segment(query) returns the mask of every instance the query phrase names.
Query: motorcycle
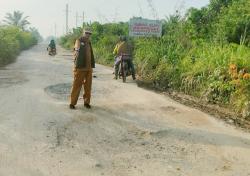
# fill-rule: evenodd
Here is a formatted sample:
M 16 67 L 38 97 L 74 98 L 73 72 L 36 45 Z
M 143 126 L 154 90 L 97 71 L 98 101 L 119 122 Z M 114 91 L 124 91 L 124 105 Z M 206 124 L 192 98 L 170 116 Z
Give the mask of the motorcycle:
M 57 48 L 52 48 L 48 47 L 47 50 L 49 55 L 51 56 L 55 56 L 57 54 L 56 49 Z
M 128 61 L 132 59 L 131 55 L 123 54 L 124 55 L 120 56 L 120 60 L 121 60 L 119 67 L 119 72 L 118 72 L 120 80 L 122 78 L 123 81 L 125 84 L 126 80 L 127 77 L 132 75 L 132 73 L 130 69 Z

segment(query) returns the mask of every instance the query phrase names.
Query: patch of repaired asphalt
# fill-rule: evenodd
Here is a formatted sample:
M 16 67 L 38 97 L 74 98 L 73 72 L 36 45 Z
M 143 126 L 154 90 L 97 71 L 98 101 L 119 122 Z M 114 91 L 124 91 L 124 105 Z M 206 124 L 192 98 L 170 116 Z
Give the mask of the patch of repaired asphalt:
M 52 85 L 45 88 L 44 90 L 47 94 L 53 98 L 60 100 L 68 100 L 70 96 L 71 91 L 72 83 L 59 83 L 61 84 Z M 107 87 L 93 86 L 92 91 L 92 97 L 103 97 L 108 95 L 112 93 L 112 91 L 111 89 Z M 79 97 L 82 97 L 83 93 L 83 87 L 82 89 Z
M 53 85 L 47 87 L 44 89 L 47 94 L 53 98 L 60 100 L 68 100 L 69 96 L 70 96 L 71 84 L 72 83 L 63 83 L 59 84 Z

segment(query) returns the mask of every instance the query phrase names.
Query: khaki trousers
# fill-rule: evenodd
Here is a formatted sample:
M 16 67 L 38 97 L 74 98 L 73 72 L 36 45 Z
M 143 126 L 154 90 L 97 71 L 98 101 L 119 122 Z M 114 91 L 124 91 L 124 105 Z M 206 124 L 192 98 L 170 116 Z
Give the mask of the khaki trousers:
M 74 78 L 73 85 L 71 91 L 71 105 L 76 105 L 83 85 L 84 89 L 84 95 L 83 93 L 84 104 L 90 104 L 91 93 L 92 83 L 92 70 L 85 71 L 78 69 L 74 69 Z

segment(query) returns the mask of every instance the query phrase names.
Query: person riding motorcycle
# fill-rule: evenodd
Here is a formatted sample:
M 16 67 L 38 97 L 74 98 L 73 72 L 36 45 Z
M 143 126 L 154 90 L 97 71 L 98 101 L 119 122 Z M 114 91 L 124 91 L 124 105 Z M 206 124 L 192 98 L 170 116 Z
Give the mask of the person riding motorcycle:
M 115 74 L 115 69 L 116 61 L 117 63 L 120 59 L 118 55 L 118 48 L 119 46 L 122 42 L 122 35 L 121 37 L 120 35 L 119 40 L 115 47 L 113 52 L 114 58 L 114 69 L 113 74 Z
M 54 40 L 52 39 L 49 44 L 47 50 L 48 52 L 49 50 L 49 55 L 52 55 L 53 50 L 55 55 L 56 53 L 56 45 Z
M 132 51 L 131 47 L 128 42 L 126 37 L 125 36 L 121 36 L 119 41 L 116 45 L 113 53 L 115 56 L 115 65 L 114 63 L 115 71 L 115 75 L 114 79 L 118 79 L 119 66 L 121 62 L 121 56 L 124 55 L 130 55 L 128 56 L 132 57 Z M 129 69 L 131 69 L 133 81 L 134 80 L 136 79 L 135 75 L 135 71 L 134 66 L 132 59 L 128 59 L 130 60 L 127 60 L 129 67 Z

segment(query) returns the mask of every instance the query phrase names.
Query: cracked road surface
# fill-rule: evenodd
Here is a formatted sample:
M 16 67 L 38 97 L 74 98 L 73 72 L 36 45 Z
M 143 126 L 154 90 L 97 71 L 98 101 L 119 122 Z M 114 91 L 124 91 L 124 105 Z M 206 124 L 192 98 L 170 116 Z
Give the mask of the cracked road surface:
M 83 100 L 80 99 L 76 111 L 68 109 L 68 101 L 72 80 L 72 61 L 70 53 L 61 49 L 56 57 L 48 57 L 44 45 L 39 45 L 30 50 L 24 52 L 18 57 L 17 62 L 0 69 L 0 176 L 117 176 L 250 176 L 250 135 L 234 128 L 200 111 L 180 104 L 161 94 L 139 88 L 130 78 L 126 84 L 113 80 L 112 69 L 98 65 L 94 73 L 93 92 L 92 101 L 93 109 L 89 110 L 83 108 Z

